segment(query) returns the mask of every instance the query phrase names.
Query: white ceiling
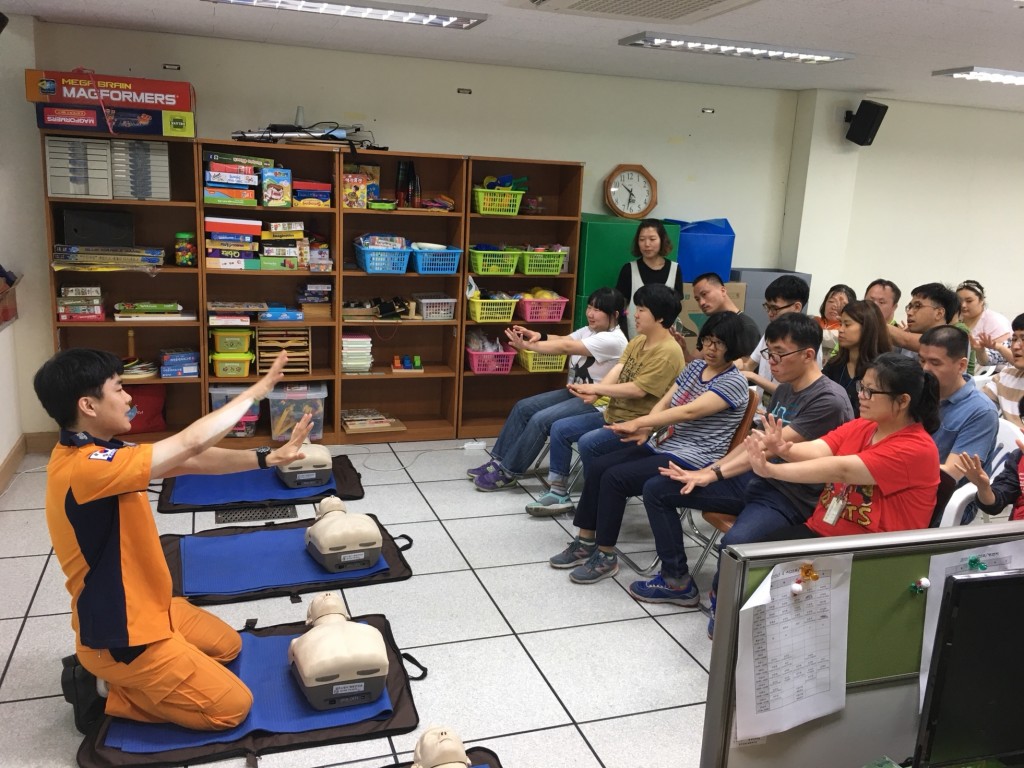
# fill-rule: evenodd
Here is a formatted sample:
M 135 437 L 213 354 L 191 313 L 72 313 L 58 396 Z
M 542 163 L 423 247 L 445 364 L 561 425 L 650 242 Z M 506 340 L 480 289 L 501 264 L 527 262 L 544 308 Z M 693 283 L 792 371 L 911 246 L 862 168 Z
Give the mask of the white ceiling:
M 720 85 L 786 89 L 831 89 L 861 92 L 880 100 L 897 99 L 1024 112 L 1024 86 L 1008 86 L 932 77 L 931 71 L 969 65 L 1024 71 L 1024 0 L 762 0 L 696 23 L 685 24 L 570 14 L 535 8 L 526 0 L 408 0 L 417 5 L 488 14 L 488 20 L 470 32 L 215 4 L 196 0 L 0 0 L 3 12 L 34 16 L 43 21 L 226 38 L 339 50 Z M 672 51 L 629 49 L 616 44 L 620 38 L 647 30 L 686 33 L 702 36 L 851 53 L 853 60 L 821 65 L 745 60 Z M 615 6 L 625 12 L 651 0 L 623 0 Z

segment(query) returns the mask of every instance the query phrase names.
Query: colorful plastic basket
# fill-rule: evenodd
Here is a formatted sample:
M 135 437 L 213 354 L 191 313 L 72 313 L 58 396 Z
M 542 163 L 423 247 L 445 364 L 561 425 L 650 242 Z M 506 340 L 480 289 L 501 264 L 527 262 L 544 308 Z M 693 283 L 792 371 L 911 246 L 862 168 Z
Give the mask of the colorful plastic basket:
M 418 274 L 454 274 L 458 272 L 460 260 L 462 253 L 462 249 L 453 249 L 433 251 L 412 249 L 413 269 Z
M 552 354 L 540 353 L 529 350 L 519 350 L 517 354 L 517 360 L 520 366 L 532 373 L 562 372 L 565 366 L 568 355 L 562 354 Z
M 368 248 L 355 243 L 357 265 L 367 273 L 376 274 L 404 274 L 407 270 L 411 249 L 386 249 Z
M 556 275 L 561 273 L 565 253 L 558 251 L 522 251 L 517 266 L 517 272 L 530 275 Z
M 471 271 L 480 274 L 500 274 L 509 275 L 514 274 L 520 256 L 522 252 L 517 250 L 489 251 L 472 249 L 469 250 Z
M 516 315 L 527 322 L 557 322 L 562 320 L 568 299 L 564 298 L 554 299 L 535 299 L 523 298 L 516 305 Z
M 511 321 L 517 303 L 516 299 L 506 300 L 485 300 L 473 298 L 468 300 L 470 318 L 474 321 L 484 323 L 506 323 Z
M 450 320 L 454 319 L 456 299 L 450 298 L 442 293 L 413 293 L 412 297 L 417 303 L 420 309 L 419 313 L 424 320 Z
M 513 216 L 517 215 L 525 191 L 505 190 L 493 190 L 478 188 L 473 189 L 473 208 L 477 214 Z
M 467 364 L 472 372 L 479 375 L 497 375 L 508 374 L 511 370 L 512 364 L 516 357 L 516 351 L 503 344 L 501 352 L 484 352 L 476 351 L 466 348 Z

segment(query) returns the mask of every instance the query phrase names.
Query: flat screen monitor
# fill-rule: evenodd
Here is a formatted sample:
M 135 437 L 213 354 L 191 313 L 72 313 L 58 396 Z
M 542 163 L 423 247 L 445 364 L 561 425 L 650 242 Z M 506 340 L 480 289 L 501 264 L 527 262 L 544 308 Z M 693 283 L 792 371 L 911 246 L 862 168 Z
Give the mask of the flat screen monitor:
M 935 768 L 961 765 L 988 759 L 1001 761 L 1006 766 L 1024 765 L 1024 569 L 996 572 L 976 572 L 948 577 L 945 584 L 913 765 L 917 768 Z

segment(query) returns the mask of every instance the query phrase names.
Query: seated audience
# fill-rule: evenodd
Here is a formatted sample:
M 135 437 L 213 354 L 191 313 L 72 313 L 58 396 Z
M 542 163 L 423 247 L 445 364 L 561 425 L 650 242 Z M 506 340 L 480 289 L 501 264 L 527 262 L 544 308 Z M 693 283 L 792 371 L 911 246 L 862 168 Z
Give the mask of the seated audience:
M 512 408 L 491 451 L 491 458 L 486 463 L 466 472 L 478 490 L 492 491 L 514 486 L 518 475 L 525 473 L 541 452 L 552 424 L 561 418 L 597 412 L 593 405 L 584 402 L 564 388 L 521 399 Z M 628 342 L 617 324 L 625 308 L 625 298 L 614 288 L 600 288 L 589 296 L 586 310 L 587 324 L 566 337 L 539 332 L 518 325 L 506 330 L 509 346 L 544 354 L 565 354 L 570 356 L 568 384 L 579 384 L 600 381 L 617 362 Z
M 628 589 L 636 600 L 694 606 L 700 601 L 699 591 L 689 575 L 678 508 L 684 507 L 739 516 L 731 529 L 722 539 L 722 546 L 760 540 L 777 529 L 807 520 L 823 487 L 820 483 L 803 484 L 761 479 L 752 474 L 746 449 L 741 445 L 711 467 L 693 471 L 672 463 L 644 485 L 643 498 L 661 562 L 661 572 L 650 580 L 633 582 Z M 837 384 L 822 375 L 815 360 L 823 333 L 815 320 L 800 313 L 790 313 L 771 321 L 765 332 L 767 347 L 761 355 L 770 361 L 772 376 L 779 384 L 772 399 L 771 412 L 782 425 L 786 441 L 795 443 L 817 439 L 853 417 L 847 393 Z M 714 611 L 717 574 L 709 597 Z
M 667 259 L 673 245 L 661 220 L 655 219 L 645 219 L 639 222 L 634 238 L 632 249 L 633 260 L 623 265 L 617 279 L 616 288 L 623 296 L 632 298 L 640 287 L 650 284 L 663 284 L 674 290 L 681 300 L 683 289 L 681 271 L 676 262 Z M 620 327 L 631 340 L 637 333 L 635 322 L 635 305 L 630 301 L 627 310 L 620 320 Z
M 856 383 L 861 380 L 870 363 L 880 354 L 891 351 L 891 345 L 883 317 L 876 304 L 869 301 L 854 301 L 845 306 L 841 315 L 841 322 L 838 334 L 838 351 L 822 369 L 823 374 L 844 388 L 848 392 L 855 417 L 859 415 L 859 399 L 856 389 Z
M 956 293 L 941 283 L 929 283 L 913 288 L 911 301 L 905 307 L 907 319 L 905 328 L 891 325 L 887 328 L 895 351 L 899 352 L 913 359 L 919 350 L 921 335 L 931 328 L 943 325 L 954 325 L 958 322 L 959 300 Z M 967 374 L 973 376 L 976 357 L 972 348 L 968 357 Z
M 977 487 L 975 499 L 978 509 L 991 515 L 999 515 L 1006 506 L 1013 506 L 1008 519 L 1012 521 L 1024 520 L 1024 440 L 1018 439 L 1016 443 L 1017 449 L 1008 455 L 999 474 L 992 483 L 984 468 L 984 460 L 978 455 L 961 454 L 958 460 L 960 468 L 967 479 Z M 1018 402 L 1018 419 L 1024 419 L 1024 397 Z M 998 471 L 999 467 L 994 467 L 992 471 Z
M 528 513 L 537 516 L 557 515 L 573 507 L 568 494 L 568 480 L 573 444 L 577 443 L 581 458 L 586 462 L 594 457 L 623 447 L 615 434 L 602 428 L 608 424 L 647 414 L 661 399 L 683 367 L 683 354 L 668 330 L 679 313 L 679 299 L 673 290 L 663 285 L 654 284 L 641 287 L 634 296 L 638 335 L 628 343 L 619 361 L 599 382 L 588 384 L 568 384 L 568 391 L 586 405 L 596 406 L 593 411 L 560 419 L 551 425 L 548 482 L 551 490 L 526 506 Z M 607 398 L 607 406 L 598 400 Z
M 887 325 L 896 325 L 895 314 L 902 294 L 898 286 L 891 281 L 883 279 L 876 279 L 869 284 L 865 293 L 865 300 L 873 302 L 879 309 Z
M 783 275 L 772 281 L 765 289 L 763 308 L 771 322 L 781 316 L 792 312 L 801 313 L 806 306 L 809 295 L 809 286 L 803 279 L 793 275 Z M 770 396 L 774 393 L 778 385 L 772 376 L 770 362 L 761 354 L 768 346 L 763 334 L 750 356 L 750 360 L 744 373 L 749 382 L 759 388 Z
M 939 479 L 938 451 L 929 436 L 938 426 L 938 381 L 913 361 L 895 352 L 878 356 L 857 387 L 861 398 L 861 417 L 843 425 L 818 440 L 793 445 L 786 440 L 780 423 L 771 418 L 764 434 L 752 433 L 746 445 L 753 470 L 761 477 L 794 482 L 823 482 L 826 486 L 810 519 L 805 523 L 776 531 L 764 540 L 772 541 L 928 528 L 934 510 Z M 786 463 L 773 463 L 767 460 L 771 454 L 784 458 Z
M 823 330 L 822 353 L 823 358 L 830 357 L 837 345 L 837 337 L 842 309 L 850 302 L 858 300 L 855 291 L 850 287 L 844 284 L 838 284 L 829 288 L 819 309 L 819 316 L 815 318 Z
M 1024 425 L 1019 410 L 1015 407 L 1024 395 L 1024 314 L 1019 314 L 1012 322 L 1012 335 L 1009 340 L 1010 365 L 1006 366 L 985 384 L 982 391 L 997 404 L 1003 417 L 1024 430 Z
M 742 420 L 749 399 L 748 384 L 734 364 L 745 328 L 736 314 L 724 312 L 712 315 L 705 323 L 698 338 L 697 346 L 704 351 L 704 358 L 688 364 L 675 381 L 674 385 L 647 414 L 622 422 L 608 424 L 607 431 L 627 445 L 619 450 L 584 463 L 584 485 L 573 523 L 581 530 L 564 551 L 550 558 L 549 563 L 556 568 L 573 568 L 569 578 L 576 583 L 589 584 L 614 575 L 619 569 L 614 550 L 627 500 L 641 493 L 646 482 L 672 461 L 691 470 L 705 467 L 723 456 Z
M 946 473 L 959 480 L 963 477 L 956 463 L 960 453 L 977 454 L 988 458 L 995 445 L 998 417 L 998 412 L 991 400 L 976 389 L 973 379 L 966 374 L 969 337 L 961 328 L 945 325 L 932 328 L 921 335 L 919 354 L 921 366 L 938 380 L 940 396 L 940 427 L 931 434 L 937 447 L 942 468 Z
M 1010 321 L 1004 316 L 987 307 L 984 287 L 976 280 L 965 280 L 957 287 L 957 293 L 960 303 L 959 313 L 961 321 L 970 335 L 971 343 L 979 365 L 1002 363 L 1007 357 L 1002 351 L 1008 348 L 1007 343 L 1012 330 Z

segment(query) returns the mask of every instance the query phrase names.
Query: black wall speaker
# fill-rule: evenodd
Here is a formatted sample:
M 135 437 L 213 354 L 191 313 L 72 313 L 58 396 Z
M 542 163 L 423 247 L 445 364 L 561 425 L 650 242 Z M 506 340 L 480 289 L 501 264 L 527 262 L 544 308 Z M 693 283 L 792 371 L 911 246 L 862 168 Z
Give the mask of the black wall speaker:
M 9 21 L 8 17 L 4 14 L 0 12 L 0 33 L 2 33 L 4 29 L 7 25 Z
M 862 100 L 855 114 L 848 111 L 846 115 L 846 120 L 850 125 L 845 138 L 853 143 L 863 146 L 871 146 L 889 106 L 868 100 Z

